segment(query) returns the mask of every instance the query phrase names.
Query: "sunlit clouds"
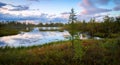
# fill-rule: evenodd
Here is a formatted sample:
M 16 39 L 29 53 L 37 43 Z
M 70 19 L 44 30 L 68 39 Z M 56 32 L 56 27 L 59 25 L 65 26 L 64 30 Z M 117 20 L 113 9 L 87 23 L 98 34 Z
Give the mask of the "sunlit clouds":
M 37 21 L 35 20 L 42 22 L 47 22 L 51 21 L 56 22 L 67 22 L 69 17 L 69 13 L 71 8 L 74 8 L 76 12 L 76 16 L 78 19 L 79 20 L 88 20 L 93 17 L 97 18 L 95 19 L 100 19 L 102 17 L 101 14 L 115 16 L 117 16 L 113 14 L 115 14 L 120 15 L 120 0 L 13 0 L 12 2 L 9 0 L 0 0 L 0 20 L 28 20 Z

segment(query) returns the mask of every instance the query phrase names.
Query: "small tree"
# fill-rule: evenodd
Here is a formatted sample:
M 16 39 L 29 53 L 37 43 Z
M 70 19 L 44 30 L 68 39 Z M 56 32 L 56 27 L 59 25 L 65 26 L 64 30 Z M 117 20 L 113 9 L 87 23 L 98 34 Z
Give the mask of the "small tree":
M 72 7 L 71 12 L 69 18 L 70 27 L 71 31 L 72 39 L 72 47 L 74 43 L 74 32 L 75 34 L 74 29 L 74 24 L 76 20 L 76 17 L 74 16 L 76 16 L 74 12 L 74 9 Z
M 76 21 L 77 18 L 74 16 L 76 16 L 74 12 L 74 9 L 72 7 L 69 18 L 70 30 L 72 37 L 71 41 L 72 39 L 72 49 L 74 45 L 74 38 L 75 30 L 74 29 L 75 25 L 74 25 Z

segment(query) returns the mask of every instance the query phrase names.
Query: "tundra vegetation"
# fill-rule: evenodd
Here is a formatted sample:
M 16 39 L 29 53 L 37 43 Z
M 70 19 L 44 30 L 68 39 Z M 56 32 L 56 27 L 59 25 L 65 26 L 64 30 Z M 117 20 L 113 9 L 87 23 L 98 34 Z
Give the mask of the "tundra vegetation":
M 91 37 L 100 37 L 104 39 L 97 40 L 93 39 L 81 40 L 72 38 L 72 43 L 71 40 L 55 42 L 52 42 L 48 44 L 45 44 L 37 46 L 23 47 L 16 47 L 18 48 L 10 47 L 0 47 L 0 65 L 120 65 L 120 43 L 120 17 L 113 17 L 105 16 L 103 20 L 104 21 L 97 21 L 93 18 L 88 22 L 84 21 L 86 20 L 81 21 L 77 21 L 77 20 L 74 22 L 66 24 L 56 23 L 45 24 L 39 23 L 38 25 L 21 23 L 17 22 L 14 21 L 5 23 L 3 22 L 0 23 L 0 36 L 12 35 L 17 34 L 21 31 L 30 31 L 31 29 L 31 27 L 36 27 L 40 26 L 49 27 L 56 26 L 63 27 L 62 29 L 68 30 L 72 35 L 73 37 L 77 32 L 81 32 L 83 33 L 87 32 Z M 25 29 L 28 28 L 30 29 Z M 74 41 L 74 46 L 73 44 Z M 72 20 L 74 20 L 73 18 Z M 74 27 L 71 27 L 72 26 Z
M 74 40 L 74 56 L 71 54 L 73 54 L 71 46 L 72 45 L 71 41 L 65 41 L 53 42 L 51 43 L 38 46 L 26 47 L 11 48 L 9 47 L 0 48 L 0 65 L 120 65 L 120 59 L 119 57 L 120 53 L 119 48 L 120 50 L 120 38 L 116 39 L 112 39 L 96 40 L 91 39 L 87 40 Z

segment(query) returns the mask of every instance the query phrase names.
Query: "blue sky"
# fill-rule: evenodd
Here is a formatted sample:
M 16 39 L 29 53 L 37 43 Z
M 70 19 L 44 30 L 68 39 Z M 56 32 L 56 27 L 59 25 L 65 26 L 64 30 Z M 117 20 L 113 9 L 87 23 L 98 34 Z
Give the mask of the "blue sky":
M 74 8 L 75 11 L 77 16 L 78 20 L 85 20 L 83 19 L 87 20 L 91 18 L 92 17 L 96 17 L 96 19 L 101 19 L 99 18 L 106 16 L 104 15 L 115 16 L 113 17 L 118 16 L 120 15 L 120 0 L 0 0 L 0 20 L 27 20 L 36 21 L 47 22 L 51 21 L 58 22 L 66 22 L 68 20 L 69 14 L 71 8 Z

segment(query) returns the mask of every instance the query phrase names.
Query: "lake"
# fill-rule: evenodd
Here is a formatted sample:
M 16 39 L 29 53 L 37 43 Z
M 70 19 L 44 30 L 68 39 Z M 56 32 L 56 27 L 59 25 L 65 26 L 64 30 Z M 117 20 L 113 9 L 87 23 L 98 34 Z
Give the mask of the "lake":
M 16 35 L 8 36 L 0 37 L 0 47 L 8 46 L 13 47 L 27 46 L 25 47 L 30 46 L 39 45 L 52 42 L 58 41 L 69 40 L 65 37 L 69 37 L 70 35 L 68 31 L 64 30 L 63 32 L 57 31 L 39 31 L 40 28 L 38 27 L 34 28 L 32 31 L 28 32 L 22 32 Z M 51 29 L 60 29 L 55 27 L 54 27 Z M 46 29 L 48 29 L 47 27 Z M 44 28 L 45 30 L 45 27 Z

